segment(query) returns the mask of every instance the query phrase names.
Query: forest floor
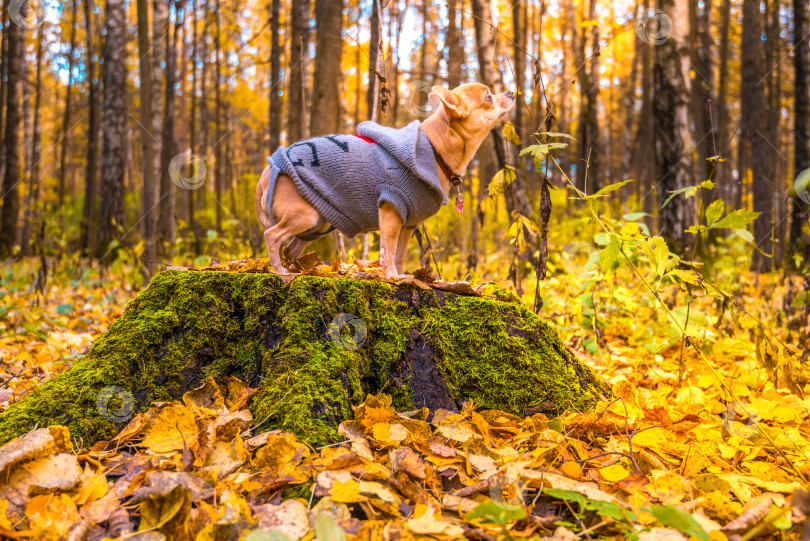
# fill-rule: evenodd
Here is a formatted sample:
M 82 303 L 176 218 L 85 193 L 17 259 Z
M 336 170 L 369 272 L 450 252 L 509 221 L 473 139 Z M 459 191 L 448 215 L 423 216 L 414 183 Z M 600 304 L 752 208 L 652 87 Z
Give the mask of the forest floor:
M 138 530 L 137 539 L 320 539 L 459 539 L 587 538 L 704 539 L 800 538 L 810 500 L 806 491 L 810 477 L 810 402 L 801 358 L 810 349 L 807 304 L 797 301 L 809 285 L 780 275 L 753 275 L 730 265 L 714 274 L 720 282 L 735 283 L 734 306 L 672 286 L 657 289 L 662 305 L 629 273 L 617 272 L 610 281 L 572 279 L 559 265 L 539 287 L 544 303 L 540 315 L 556 325 L 566 343 L 612 386 L 615 399 L 598 404 L 592 412 L 570 412 L 552 420 L 539 413 L 527 418 L 469 407 L 461 413 L 436 415 L 430 422 L 392 410 L 387 396 L 370 397 L 341 428 L 346 443 L 314 449 L 287 433 L 265 432 L 245 408 L 250 390 L 227 402 L 213 380 L 184 396 L 182 402 L 156 404 L 148 413 L 136 415 L 113 441 L 85 449 L 63 429 L 43 428 L 0 449 L 0 536 L 48 538 L 80 534 L 76 539 L 114 537 Z M 69 265 L 53 273 L 43 293 L 32 291 L 37 261 L 0 268 L 0 407 L 5 408 L 65 366 L 111 325 L 138 290 L 128 280 L 100 279 L 96 272 Z M 687 339 L 668 318 L 667 311 L 687 329 Z

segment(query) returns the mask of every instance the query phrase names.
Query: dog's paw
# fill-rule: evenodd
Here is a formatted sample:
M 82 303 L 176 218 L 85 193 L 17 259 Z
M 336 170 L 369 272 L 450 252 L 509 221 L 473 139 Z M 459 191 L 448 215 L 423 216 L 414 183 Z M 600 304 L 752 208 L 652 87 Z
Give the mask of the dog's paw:
M 386 270 L 384 273 L 384 278 L 387 280 L 393 280 L 402 279 L 406 277 L 407 275 L 402 274 L 397 271 L 396 269 L 391 269 L 393 270 Z

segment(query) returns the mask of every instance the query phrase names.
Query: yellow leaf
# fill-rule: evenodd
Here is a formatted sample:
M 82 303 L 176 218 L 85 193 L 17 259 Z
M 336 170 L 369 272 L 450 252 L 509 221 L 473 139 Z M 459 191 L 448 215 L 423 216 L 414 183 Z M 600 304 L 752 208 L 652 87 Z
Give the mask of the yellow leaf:
M 193 451 L 198 445 L 197 437 L 198 431 L 195 417 L 192 411 L 178 402 L 173 402 L 164 405 L 157 410 L 157 415 L 149 422 L 144 431 L 144 435 L 141 445 L 146 446 L 151 452 L 160 454 L 169 453 L 182 450 L 185 442 Z
M 390 427 L 389 423 L 378 423 L 373 425 L 372 432 L 373 438 L 379 441 L 384 442 L 389 441 Z
M 415 518 L 410 519 L 406 523 L 407 528 L 412 532 L 416 534 L 427 535 L 443 535 L 455 538 L 462 538 L 464 533 L 462 528 L 447 521 L 441 520 L 441 516 L 436 516 L 437 511 L 432 507 L 426 507 L 423 505 L 418 505 L 414 513 Z M 424 510 L 419 515 L 421 507 Z
M 92 501 L 100 499 L 106 495 L 108 488 L 106 476 L 93 474 L 89 475 L 85 474 L 80 488 L 73 498 L 76 504 L 80 506 Z
M 521 140 L 514 127 L 511 123 L 507 121 L 504 125 L 502 131 L 504 137 L 518 146 L 522 144 Z
M 33 530 L 48 530 L 56 532 L 59 536 L 64 536 L 73 524 L 81 519 L 74 501 L 65 493 L 57 495 L 53 494 L 36 496 L 32 498 L 26 507 L 25 513 Z
M 563 463 L 559 467 L 560 471 L 561 471 L 566 475 L 574 479 L 581 479 L 583 474 L 581 466 L 576 462 L 571 461 Z
M 615 463 L 615 464 L 599 469 L 599 472 L 604 480 L 611 482 L 616 482 L 621 480 L 625 478 L 630 475 L 626 468 L 620 463 Z
M 360 492 L 360 486 L 358 482 L 351 478 L 345 482 L 337 481 L 337 480 L 332 483 L 330 494 L 331 499 L 336 502 L 349 503 L 365 501 L 366 499 Z

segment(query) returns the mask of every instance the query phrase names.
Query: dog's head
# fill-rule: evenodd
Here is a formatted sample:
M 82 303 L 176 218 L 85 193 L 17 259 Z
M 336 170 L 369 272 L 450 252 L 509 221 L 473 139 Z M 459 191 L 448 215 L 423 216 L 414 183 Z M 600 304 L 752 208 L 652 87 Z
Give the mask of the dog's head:
M 453 90 L 438 86 L 432 88 L 431 98 L 440 102 L 448 120 L 456 130 L 473 140 L 482 139 L 500 122 L 506 118 L 515 105 L 515 95 L 512 91 L 494 95 L 486 85 L 479 83 L 471 83 L 462 85 Z

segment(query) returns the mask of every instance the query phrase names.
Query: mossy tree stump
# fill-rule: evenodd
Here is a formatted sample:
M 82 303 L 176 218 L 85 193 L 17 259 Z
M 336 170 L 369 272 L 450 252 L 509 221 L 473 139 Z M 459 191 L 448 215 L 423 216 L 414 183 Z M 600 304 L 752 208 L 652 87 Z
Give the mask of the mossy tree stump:
M 234 375 L 257 389 L 248 406 L 263 429 L 278 428 L 294 432 L 314 444 L 335 441 L 337 423 L 352 416 L 351 406 L 361 403 L 368 393 L 388 392 L 400 411 L 420 408 L 457 410 L 462 400 L 472 400 L 480 409 L 497 409 L 521 415 L 528 407 L 554 415 L 566 409 L 586 410 L 609 390 L 565 346 L 554 329 L 520 304 L 370 280 L 301 275 L 287 284 L 275 274 L 169 270 L 156 275 L 147 288 L 129 303 L 123 315 L 91 348 L 87 355 L 0 414 L 0 444 L 39 425 L 64 424 L 86 445 L 111 437 L 123 426 L 100 415 L 96 402 L 101 390 L 115 385 L 131 392 L 136 411 L 146 411 L 154 401 L 175 400 L 210 376 L 219 379 Z

